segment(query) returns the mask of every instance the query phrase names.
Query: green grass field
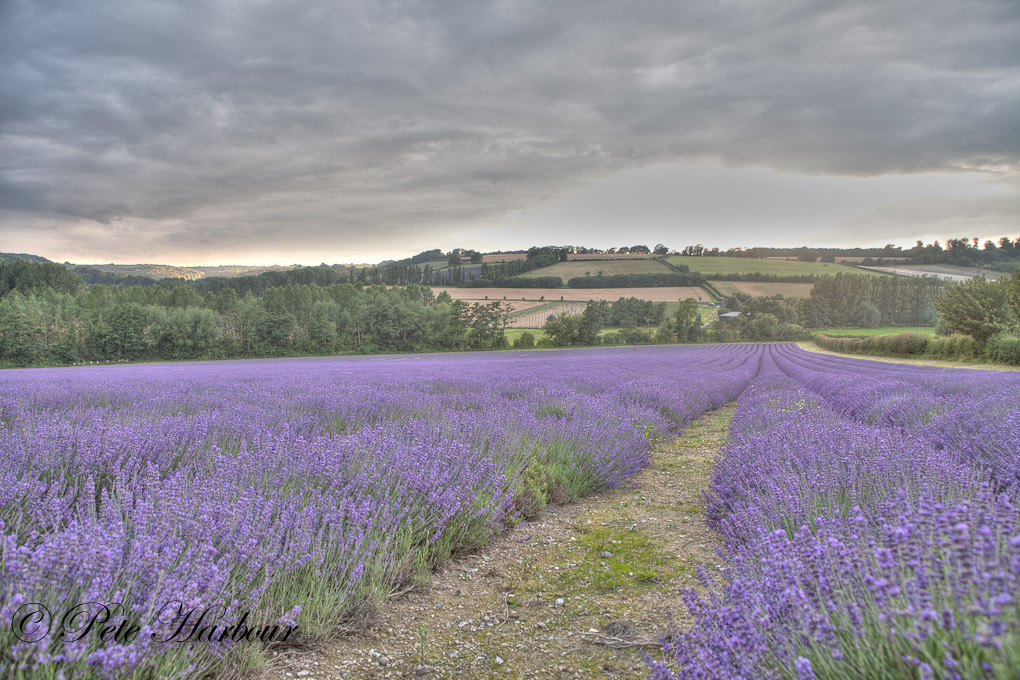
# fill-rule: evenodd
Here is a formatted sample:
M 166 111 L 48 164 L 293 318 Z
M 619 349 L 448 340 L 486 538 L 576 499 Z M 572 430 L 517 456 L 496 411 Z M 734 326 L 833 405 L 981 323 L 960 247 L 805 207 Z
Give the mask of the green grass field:
M 671 269 L 660 261 L 652 259 L 642 260 L 594 261 L 573 261 L 561 262 L 554 265 L 525 273 L 520 276 L 532 278 L 546 276 L 558 276 L 566 283 L 571 278 L 589 275 L 595 277 L 600 272 L 604 275 L 658 273 L 671 273 Z
M 833 328 L 813 330 L 811 331 L 813 335 L 823 334 L 833 336 L 845 336 L 860 337 L 908 333 L 916 333 L 928 335 L 934 335 L 934 327 L 891 327 L 869 328 Z
M 543 330 L 534 328 L 507 328 L 505 331 L 505 336 L 508 342 L 512 345 L 514 341 L 526 332 L 530 333 L 534 336 L 536 343 L 541 339 L 545 338 L 546 336 Z
M 430 266 L 433 271 L 443 270 L 449 268 L 448 260 L 434 260 L 421 263 L 415 266 L 423 267 L 427 265 Z
M 885 274 L 833 263 L 807 262 L 753 258 L 725 257 L 672 256 L 665 259 L 673 265 L 684 264 L 694 271 L 699 271 L 706 274 L 753 273 L 757 272 L 782 276 L 809 275 L 833 275 L 840 272 L 876 275 L 885 275 Z

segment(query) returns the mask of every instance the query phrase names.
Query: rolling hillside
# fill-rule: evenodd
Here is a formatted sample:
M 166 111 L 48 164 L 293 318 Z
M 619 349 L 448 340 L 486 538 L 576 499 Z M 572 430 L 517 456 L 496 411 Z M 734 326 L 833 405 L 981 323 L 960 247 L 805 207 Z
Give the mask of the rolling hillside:
M 653 259 L 634 259 L 632 260 L 580 260 L 560 262 L 552 266 L 534 270 L 520 275 L 529 278 L 552 276 L 559 277 L 565 283 L 571 278 L 589 276 L 627 274 L 668 273 L 674 271 L 660 261 Z
M 870 272 L 860 268 L 834 263 L 806 262 L 787 260 L 729 257 L 671 256 L 664 259 L 673 265 L 686 265 L 693 271 L 698 271 L 707 275 L 722 274 L 748 274 L 752 273 L 773 274 L 778 276 L 823 275 L 833 275 L 840 272 L 862 274 L 882 275 L 880 272 Z

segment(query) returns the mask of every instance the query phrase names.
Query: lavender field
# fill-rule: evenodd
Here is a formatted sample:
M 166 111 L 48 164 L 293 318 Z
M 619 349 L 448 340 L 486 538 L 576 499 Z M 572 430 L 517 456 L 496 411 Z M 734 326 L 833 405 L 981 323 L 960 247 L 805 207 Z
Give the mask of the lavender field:
M 478 547 L 507 526 L 533 516 L 548 502 L 565 502 L 620 483 L 647 464 L 652 447 L 707 411 L 739 398 L 738 410 L 708 493 L 707 519 L 726 541 L 728 571 L 685 599 L 698 624 L 668 639 L 648 663 L 654 678 L 1016 678 L 1020 662 L 1020 524 L 1015 503 L 1020 477 L 1020 376 L 1012 373 L 918 368 L 811 354 L 790 345 L 729 345 L 162 364 L 0 372 L 0 598 L 3 675 L 13 677 L 186 677 L 206 672 L 240 673 L 259 665 L 267 646 L 235 641 L 227 627 L 245 614 L 262 638 L 315 644 L 357 624 L 368 608 L 427 576 L 432 567 L 453 554 Z M 63 615 L 76 603 L 122 603 L 114 613 L 92 605 L 77 617 Z M 99 629 L 126 620 L 138 629 L 131 639 Z
M 302 641 L 324 640 L 386 594 L 424 576 L 436 561 L 480 545 L 509 523 L 536 513 L 549 497 L 562 502 L 623 481 L 646 464 L 651 445 L 703 412 L 736 398 L 757 370 L 760 349 L 732 346 L 723 348 L 610 350 L 231 362 L 9 371 L 0 374 L 0 520 L 4 538 L 0 578 L 3 618 L 24 618 L 27 603 L 43 603 L 55 621 L 30 619 L 22 630 L 2 629 L 5 672 L 26 677 L 79 676 L 87 669 L 101 677 L 123 677 L 134 670 L 168 677 L 210 667 L 255 665 L 260 644 L 167 643 L 181 624 L 179 612 L 222 604 L 224 622 L 250 610 L 250 621 L 297 626 Z M 128 643 L 45 633 L 46 624 L 60 633 L 59 612 L 76 602 L 121 603 L 142 630 Z M 181 602 L 183 609 L 161 610 L 167 602 Z
M 1020 477 L 1020 379 L 1012 373 L 949 369 L 939 370 L 811 354 L 787 345 L 767 346 L 755 379 L 741 396 L 726 449 L 714 471 L 708 506 L 709 521 L 726 539 L 731 567 L 720 581 L 703 574 L 710 596 L 688 592 L 684 600 L 697 621 L 692 630 L 663 643 L 666 661 L 654 663 L 652 678 L 1017 678 L 1020 671 L 1020 522 L 1016 490 Z

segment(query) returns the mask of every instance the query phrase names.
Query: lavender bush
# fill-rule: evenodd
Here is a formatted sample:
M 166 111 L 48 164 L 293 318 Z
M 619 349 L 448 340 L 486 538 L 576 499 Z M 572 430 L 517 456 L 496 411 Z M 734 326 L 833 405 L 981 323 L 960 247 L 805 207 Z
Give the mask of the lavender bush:
M 920 368 L 809 354 L 789 345 L 727 345 L 514 353 L 285 360 L 5 371 L 0 376 L 0 615 L 13 622 L 33 602 L 52 612 L 3 629 L 1 671 L 5 677 L 180 677 L 256 666 L 268 647 L 222 640 L 167 644 L 178 621 L 164 609 L 172 601 L 182 611 L 212 607 L 227 621 L 246 611 L 267 633 L 297 625 L 296 640 L 315 642 L 334 634 L 392 591 L 413 583 L 450 554 L 474 548 L 551 500 L 563 501 L 619 484 L 647 463 L 651 446 L 707 410 L 741 397 L 728 442 L 708 490 L 707 516 L 726 541 L 730 567 L 717 583 L 705 573 L 706 592 L 684 596 L 698 625 L 663 642 L 663 659 L 652 663 L 652 678 L 1016 678 L 1020 660 L 1020 530 L 1016 497 L 1020 471 L 1020 375 Z M 74 603 L 116 603 L 141 630 L 132 642 L 69 634 L 56 617 Z
M 1020 528 L 1016 492 L 1020 455 L 1020 376 L 1009 373 L 917 368 L 810 354 L 791 346 L 775 345 L 765 351 L 757 377 L 741 397 L 728 444 L 709 489 L 708 516 L 727 541 L 730 566 L 720 583 L 703 574 L 707 594 L 685 593 L 685 602 L 697 621 L 692 630 L 663 641 L 664 661 L 652 662 L 651 678 L 1017 678 L 1020 667 Z
M 3 371 L 0 377 L 0 617 L 11 623 L 37 602 L 52 613 L 0 631 L 0 674 L 7 678 L 182 677 L 226 668 L 241 670 L 258 664 L 266 646 L 219 640 L 197 644 L 165 643 L 179 623 L 162 608 L 178 602 L 181 611 L 217 606 L 224 619 L 235 621 L 243 611 L 266 626 L 298 626 L 298 638 L 310 642 L 328 637 L 394 589 L 413 582 L 455 552 L 472 549 L 551 498 L 565 500 L 619 484 L 647 463 L 652 442 L 740 394 L 760 367 L 762 347 L 733 346 L 253 361 Z M 141 628 L 131 642 L 67 635 L 57 615 L 74 603 L 120 603 L 124 615 Z

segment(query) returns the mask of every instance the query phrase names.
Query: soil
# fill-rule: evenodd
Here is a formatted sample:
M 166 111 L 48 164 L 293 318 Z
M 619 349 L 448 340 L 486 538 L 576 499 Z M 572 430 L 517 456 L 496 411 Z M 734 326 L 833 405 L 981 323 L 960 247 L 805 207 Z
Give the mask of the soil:
M 660 656 L 659 637 L 670 633 L 669 616 L 680 631 L 692 624 L 679 596 L 684 588 L 701 588 L 696 575 L 698 565 L 714 572 L 722 568 L 717 535 L 704 522 L 704 496 L 714 459 L 723 443 L 736 405 L 729 404 L 690 424 L 681 436 L 657 447 L 650 466 L 630 480 L 628 487 L 604 491 L 569 505 L 548 507 L 535 521 L 525 522 L 501 535 L 481 552 L 455 559 L 432 577 L 426 590 L 407 593 L 383 606 L 363 632 L 332 642 L 322 649 L 284 651 L 257 675 L 262 679 L 391 678 L 605 678 L 646 678 L 648 667 L 641 655 Z

